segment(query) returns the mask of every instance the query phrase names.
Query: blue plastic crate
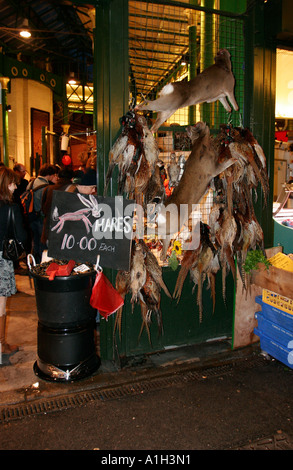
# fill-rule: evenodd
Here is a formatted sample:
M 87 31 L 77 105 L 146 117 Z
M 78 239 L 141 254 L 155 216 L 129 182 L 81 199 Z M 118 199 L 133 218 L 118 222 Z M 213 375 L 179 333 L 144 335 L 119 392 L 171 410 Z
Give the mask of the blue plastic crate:
M 254 317 L 258 320 L 258 325 L 257 329 L 262 333 L 271 338 L 275 340 L 283 346 L 288 347 L 288 343 L 289 344 L 291 340 L 293 345 L 293 332 L 290 331 L 271 321 L 267 319 L 263 316 L 262 312 L 256 312 Z
M 275 340 L 267 336 L 257 328 L 255 328 L 254 331 L 255 334 L 260 337 L 260 345 L 262 350 L 266 352 L 271 356 L 278 360 L 289 367 L 289 368 L 293 369 L 293 341 L 288 343 L 288 347 L 283 346 Z
M 256 303 L 257 303 L 262 306 L 261 307 L 261 312 L 263 316 L 263 317 L 280 326 L 292 332 L 293 332 L 293 315 L 292 315 L 277 308 L 267 304 L 262 301 L 262 297 L 258 295 L 255 299 Z

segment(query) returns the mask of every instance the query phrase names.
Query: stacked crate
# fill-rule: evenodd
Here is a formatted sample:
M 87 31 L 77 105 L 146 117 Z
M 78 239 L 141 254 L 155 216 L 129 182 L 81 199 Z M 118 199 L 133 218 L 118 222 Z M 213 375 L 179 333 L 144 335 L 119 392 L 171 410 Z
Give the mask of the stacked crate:
M 255 297 L 256 302 L 261 305 L 262 309 L 261 312 L 258 312 L 254 315 L 258 322 L 258 327 L 254 329 L 255 334 L 260 337 L 260 343 L 261 349 L 276 359 L 293 369 L 293 300 L 281 296 L 269 291 L 265 291 L 262 296 Z M 267 302 L 269 297 L 272 303 Z
M 263 288 L 262 296 L 257 296 L 255 300 L 261 307 L 261 311 L 254 314 L 259 325 L 254 330 L 255 334 L 260 337 L 260 343 L 261 349 L 276 359 L 293 369 L 293 300 Z M 284 261 L 283 256 L 278 255 L 277 262 Z

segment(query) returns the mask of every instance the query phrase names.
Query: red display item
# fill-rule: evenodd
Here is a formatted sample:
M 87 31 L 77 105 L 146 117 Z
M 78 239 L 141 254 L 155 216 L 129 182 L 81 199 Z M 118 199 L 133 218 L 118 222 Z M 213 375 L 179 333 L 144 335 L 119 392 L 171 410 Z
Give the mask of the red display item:
M 90 301 L 90 305 L 95 308 L 99 311 L 100 315 L 107 319 L 108 316 L 114 313 L 124 304 L 124 300 L 121 296 L 112 285 L 102 271 L 99 271 L 96 276 L 95 282 L 93 287 L 91 296 Z

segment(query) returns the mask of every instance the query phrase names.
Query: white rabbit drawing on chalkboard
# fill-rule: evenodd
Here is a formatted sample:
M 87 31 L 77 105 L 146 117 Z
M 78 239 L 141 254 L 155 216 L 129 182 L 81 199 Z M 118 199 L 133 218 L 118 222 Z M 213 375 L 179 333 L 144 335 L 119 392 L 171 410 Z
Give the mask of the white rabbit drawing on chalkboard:
M 92 212 L 93 217 L 98 218 L 99 218 L 101 214 L 99 213 L 101 212 L 99 208 L 98 202 L 94 196 L 90 194 L 89 196 L 90 200 L 87 199 L 87 198 L 80 194 L 77 194 L 77 195 L 83 204 L 89 208 Z
M 66 221 L 82 221 L 85 225 L 88 234 L 90 231 L 90 227 L 92 227 L 92 223 L 90 221 L 87 216 L 91 212 L 93 217 L 98 218 L 101 216 L 101 211 L 98 206 L 98 202 L 93 195 L 89 195 L 90 200 L 83 196 L 79 194 L 77 194 L 80 200 L 88 208 L 83 208 L 78 210 L 74 212 L 68 212 L 63 214 L 59 216 L 57 207 L 54 208 L 52 216 L 52 219 L 56 221 L 58 220 L 57 224 L 51 228 L 52 231 L 56 230 L 57 234 L 62 230 L 64 225 Z

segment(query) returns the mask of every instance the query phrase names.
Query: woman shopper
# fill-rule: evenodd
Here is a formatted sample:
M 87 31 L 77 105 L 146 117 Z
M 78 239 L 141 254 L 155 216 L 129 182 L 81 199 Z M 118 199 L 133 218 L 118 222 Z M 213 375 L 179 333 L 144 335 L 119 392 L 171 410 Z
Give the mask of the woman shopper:
M 19 205 L 13 202 L 13 193 L 17 186 L 17 175 L 10 169 L 2 166 L 0 169 L 0 338 L 2 354 L 10 354 L 16 351 L 19 347 L 10 345 L 5 341 L 6 325 L 6 306 L 7 298 L 16 293 L 16 286 L 13 261 L 7 260 L 2 257 L 3 251 L 3 243 L 8 227 L 8 211 L 10 206 L 14 214 L 15 226 L 15 232 L 18 240 L 25 244 L 27 237 L 27 233 L 24 227 L 22 213 Z

